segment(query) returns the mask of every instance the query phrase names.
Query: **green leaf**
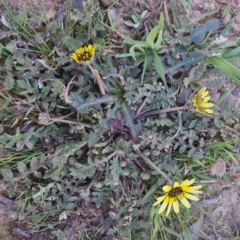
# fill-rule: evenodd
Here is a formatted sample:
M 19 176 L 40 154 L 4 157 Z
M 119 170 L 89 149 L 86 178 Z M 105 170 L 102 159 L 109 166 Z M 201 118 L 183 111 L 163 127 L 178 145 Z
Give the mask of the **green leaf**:
M 238 80 L 238 79 L 240 76 L 240 69 L 235 66 L 226 60 L 218 56 L 213 56 L 211 57 L 207 57 L 205 61 L 205 62 L 214 66 L 220 70 L 221 71 L 228 75 L 236 84 L 240 86 L 240 80 Z M 237 76 L 238 78 L 236 78 Z
M 24 173 L 25 172 L 27 168 L 25 163 L 23 161 L 19 161 L 21 162 L 18 162 L 18 169 L 20 173 Z
M 30 167 L 32 168 L 36 166 L 38 161 L 36 157 L 32 157 L 31 161 L 30 162 Z
M 141 87 L 143 84 L 144 77 L 145 75 L 146 67 L 148 62 L 148 58 L 146 54 L 144 57 L 144 61 L 142 74 L 141 83 Z
M 234 56 L 239 54 L 240 52 L 240 46 L 238 47 L 237 47 L 230 51 L 228 51 L 220 57 L 224 58 L 223 59 L 227 60 L 227 58 L 232 58 Z
M 155 51 L 159 50 L 161 44 L 162 38 L 163 29 L 164 25 L 164 17 L 163 13 L 161 13 L 159 23 L 159 25 L 154 27 L 149 34 L 147 38 L 147 42 L 148 42 L 152 49 L 157 50 Z M 157 38 L 155 45 L 154 43 L 156 38 Z
M 35 127 L 31 127 L 27 132 L 23 140 L 20 140 L 17 145 L 17 151 L 18 151 L 22 150 L 25 145 L 27 144 L 34 133 L 33 130 L 34 132 Z
M 218 19 L 212 19 L 208 21 L 202 26 L 195 27 L 191 32 L 190 35 L 191 41 L 196 45 L 202 45 L 203 39 L 204 41 L 205 36 L 207 33 L 211 33 L 213 35 L 217 33 L 218 29 L 219 29 L 222 27 L 223 23 L 223 21 Z
M 27 88 L 32 86 L 28 86 L 27 81 L 25 80 L 17 80 L 17 83 L 20 88 L 25 89 L 29 89 Z
M 77 205 L 75 203 L 71 202 L 67 203 L 67 205 L 65 207 L 66 210 L 70 210 L 74 209 Z
M 138 20 L 136 16 L 134 15 L 132 15 L 132 18 L 135 23 L 138 23 Z
M 153 47 L 156 51 L 159 50 L 159 49 L 161 45 L 162 40 L 162 36 L 164 25 L 164 15 L 162 12 L 160 16 L 159 27 L 159 31 L 158 38 L 155 44 L 154 43 L 154 47 Z
M 93 147 L 100 139 L 98 135 L 99 134 L 97 134 L 93 132 L 91 132 L 88 140 L 88 145 L 89 147 Z
M 167 127 L 173 126 L 173 123 L 170 119 L 166 118 L 162 118 L 164 119 L 159 119 L 157 122 L 158 127 L 159 125 L 164 126 L 169 126 Z
M 3 177 L 7 180 L 11 181 L 13 178 L 13 174 L 11 170 L 9 169 L 1 169 L 1 173 Z
M 143 197 L 141 201 L 144 203 L 148 200 L 149 197 L 151 197 L 151 195 L 155 193 L 155 192 L 159 187 L 158 183 L 156 182 L 147 192 L 144 197 Z
M 131 22 L 133 21 L 128 20 L 124 22 L 127 26 L 134 27 L 135 25 L 135 23 Z
M 142 41 L 136 41 L 132 40 L 126 43 L 130 45 L 135 45 L 142 48 L 150 48 L 151 47 L 148 42 Z
M 73 38 L 69 36 L 67 36 L 66 38 L 65 36 L 64 44 L 68 49 L 68 50 L 73 52 L 77 49 L 82 46 L 83 42 L 83 39 L 80 39 L 80 37 L 77 38 Z
M 184 145 L 180 147 L 179 150 L 180 155 L 181 154 L 185 152 L 186 150 L 186 146 Z
M 131 47 L 129 51 L 132 58 L 136 61 L 135 52 L 135 48 L 136 48 L 141 51 L 144 56 L 145 54 L 145 50 L 141 47 L 137 45 L 135 45 Z
M 141 15 L 141 19 L 143 19 L 146 14 L 147 14 L 148 10 L 146 10 L 142 12 Z
M 216 105 L 218 105 L 226 99 L 231 93 L 235 88 L 233 88 L 229 90 L 222 95 L 215 104 Z
M 195 128 L 196 124 L 197 124 L 197 120 L 195 119 L 196 120 L 192 120 L 189 125 L 189 127 L 190 129 Z
M 159 27 L 157 26 L 155 26 L 151 31 L 148 36 L 147 39 L 147 41 L 152 48 L 153 48 L 154 44 L 154 41 L 156 37 L 159 30 Z
M 125 54 L 121 54 L 117 55 L 117 58 L 124 58 L 133 56 L 129 53 L 123 53 Z M 142 52 L 135 52 L 135 56 L 142 56 Z
M 190 151 L 188 153 L 188 158 L 189 158 L 193 157 L 195 150 L 195 148 L 194 148 L 190 149 Z
M 172 66 L 166 69 L 165 70 L 165 74 L 169 75 L 171 77 L 177 73 L 178 73 L 183 67 L 185 71 L 187 71 L 192 67 L 200 63 L 205 59 L 206 55 L 205 53 L 201 52 L 190 52 L 188 53 L 183 53 L 179 56 L 181 60 L 176 60 L 172 58 L 169 58 L 168 61 L 170 64 Z
M 237 167 L 239 165 L 238 162 L 238 161 L 232 152 L 229 151 L 223 148 L 223 149 L 235 163 Z
M 167 232 L 173 235 L 179 237 L 177 238 L 182 239 L 182 236 L 173 230 L 172 229 L 165 227 L 167 226 L 162 225 L 162 226 L 166 232 Z
M 155 67 L 158 73 L 162 79 L 163 82 L 166 89 L 168 90 L 167 82 L 165 76 L 164 68 L 160 58 L 155 50 L 152 50 L 151 53 Z
M 83 99 L 81 95 L 74 92 L 71 92 L 70 95 L 72 97 L 73 101 L 72 106 L 80 113 L 85 114 L 89 112 L 89 108 L 92 107 L 97 110 L 101 110 L 102 109 L 101 104 L 106 103 L 110 104 L 117 100 L 117 98 L 110 95 L 105 95 L 99 98 L 94 97 L 96 96 L 90 96 L 85 102 Z
M 15 79 L 14 81 L 14 78 L 10 75 L 12 74 L 7 74 L 5 77 L 5 82 L 6 88 L 7 90 L 11 90 L 14 86 Z
M 134 143 L 138 143 L 139 142 L 139 138 L 138 136 L 139 134 L 142 130 L 142 126 L 140 121 L 139 119 L 137 124 L 135 124 L 133 120 L 135 115 L 133 111 L 129 108 L 126 102 L 123 102 L 122 105 L 121 112 L 123 116 L 123 119 L 125 124 L 129 129 Z

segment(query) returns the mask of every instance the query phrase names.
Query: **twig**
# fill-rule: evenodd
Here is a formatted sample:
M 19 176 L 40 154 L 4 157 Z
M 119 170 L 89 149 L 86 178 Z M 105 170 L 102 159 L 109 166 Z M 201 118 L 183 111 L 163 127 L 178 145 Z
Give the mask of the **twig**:
M 57 79 L 44 79 L 46 80 L 42 80 L 41 82 L 50 81 L 55 81 L 59 83 L 66 92 L 66 88 L 64 84 L 63 86 L 63 83 Z
M 72 100 L 69 99 L 68 94 L 69 88 L 73 81 L 76 76 L 74 76 L 70 81 L 67 86 L 67 87 L 60 81 L 56 79 L 46 79 L 41 81 L 41 82 L 50 81 L 55 81 L 59 83 L 63 89 L 64 93 L 64 98 L 67 104 L 68 103 L 72 103 Z
M 72 121 L 70 120 L 62 119 L 69 116 L 73 114 L 71 113 L 65 116 L 63 116 L 60 118 L 51 118 L 49 114 L 49 113 L 45 112 L 47 113 L 40 113 L 38 119 L 38 123 L 44 125 L 49 125 L 55 122 L 59 122 L 71 124 L 80 126 L 82 128 L 86 127 L 88 128 L 92 128 L 92 125 L 84 123 Z
M 154 115 L 159 114 L 170 112 L 177 111 L 186 110 L 190 107 L 186 106 L 180 106 L 182 107 L 168 108 L 159 110 L 155 110 L 146 112 L 140 114 L 139 117 L 146 117 Z
M 153 168 L 164 178 L 166 179 L 169 185 L 173 185 L 172 180 L 162 171 L 152 162 L 149 158 L 139 151 L 136 151 L 137 154 Z
M 64 94 L 65 101 L 68 103 L 72 103 L 73 101 L 69 99 L 68 94 L 70 86 L 71 85 L 73 81 L 76 76 L 72 77 L 72 78 L 68 84 L 66 90 Z
M 14 228 L 13 231 L 15 231 L 22 235 L 23 237 L 24 235 L 24 238 L 30 239 L 31 237 L 31 235 L 26 232 L 21 230 L 22 229 L 16 228 Z
M 30 174 L 34 173 L 36 171 L 41 168 L 45 168 L 44 167 L 46 168 L 47 164 L 49 164 L 52 160 L 53 156 L 52 158 L 49 158 L 47 159 L 43 162 L 37 165 L 33 168 L 30 169 L 26 171 L 25 170 L 25 174 L 21 175 L 18 176 L 13 179 L 13 182 L 17 182 L 25 178 Z
M 102 79 L 106 79 L 108 77 L 118 77 L 121 81 L 122 86 L 125 86 L 126 85 L 126 81 L 123 76 L 122 76 L 119 74 L 107 74 L 107 76 L 106 76 Z
M 103 171 L 100 171 L 98 169 L 91 181 L 88 185 L 86 189 L 85 188 L 85 192 L 88 192 L 91 188 L 92 187 L 96 180 L 100 179 L 101 175 L 102 177 Z
M 100 91 L 102 95 L 105 95 L 105 89 L 104 84 L 99 74 L 98 70 L 94 69 L 90 64 L 86 65 L 88 66 L 92 73 L 95 77 L 97 81 L 97 83 L 99 87 Z
M 232 131 L 237 134 L 239 135 L 240 133 L 234 129 L 230 127 L 225 125 L 222 123 L 222 126 L 226 128 L 231 131 Z
M 64 193 L 66 194 L 67 193 L 67 189 L 68 189 L 70 185 L 71 187 L 74 182 L 75 180 L 76 182 L 76 178 L 72 178 L 65 186 L 66 187 L 62 188 L 60 192 L 55 196 L 54 197 L 53 199 L 56 200 L 54 199 L 60 198 L 58 197 Z M 79 179 L 80 182 L 84 181 L 81 179 L 82 180 Z M 68 197 L 72 196 L 68 194 Z
M 62 119 L 58 118 L 50 118 L 48 119 L 52 121 L 45 125 L 53 124 L 51 123 L 58 122 L 67 123 L 75 125 L 84 126 L 82 127 L 92 128 L 92 125 L 87 124 L 79 122 L 78 122 L 67 120 Z
M 0 196 L 0 203 L 4 205 L 9 209 L 13 211 L 16 211 L 18 207 L 16 203 L 12 200 L 5 197 L 1 195 Z
M 139 117 L 137 116 L 139 116 L 142 109 L 146 103 L 146 102 L 148 99 L 148 97 L 145 97 L 145 98 L 138 109 L 134 118 L 135 119 Z

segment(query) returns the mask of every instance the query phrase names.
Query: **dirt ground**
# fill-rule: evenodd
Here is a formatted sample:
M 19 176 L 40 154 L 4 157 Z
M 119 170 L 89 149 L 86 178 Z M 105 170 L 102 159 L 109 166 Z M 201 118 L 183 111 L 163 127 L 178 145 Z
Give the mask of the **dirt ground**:
M 226 166 L 227 172 L 230 182 L 221 177 L 216 178 L 217 180 L 204 182 L 209 188 L 203 199 L 198 204 L 198 209 L 204 209 L 205 213 L 202 216 L 202 220 L 198 220 L 189 227 L 192 239 L 201 240 L 196 236 L 201 233 L 208 240 L 231 240 L 230 234 L 237 237 L 233 239 L 240 239 L 240 168 L 231 161 L 229 161 Z M 231 41 L 239 37 L 240 27 L 240 0 L 193 0 L 192 9 L 189 14 L 190 18 L 193 19 L 208 11 L 220 10 L 227 6 L 231 9 L 224 19 L 225 24 L 234 18 L 234 23 L 225 36 Z M 0 239 L 8 240 L 17 239 L 40 239 L 40 237 L 36 235 L 31 238 L 29 234 L 23 231 L 24 226 L 11 219 L 12 210 L 0 197 Z M 34 8 L 40 9 L 44 8 L 50 16 L 54 17 L 57 11 L 68 0 L 31 0 L 27 1 L 23 0 L 5 0 L 9 6 L 31 10 Z M 236 109 L 240 109 L 239 105 L 240 88 L 236 88 L 236 91 L 232 93 L 226 101 L 225 105 L 234 101 Z M 71 231 L 66 228 L 66 233 L 79 231 L 79 220 L 76 215 L 71 226 Z M 116 1 L 110 0 L 100 0 L 101 4 L 105 7 L 108 7 Z M 214 94 L 219 94 L 223 91 L 226 91 L 232 87 L 229 82 Z M 180 2 L 177 0 L 174 2 L 176 3 L 179 15 L 184 11 Z M 119 31 L 130 31 L 122 26 L 119 26 Z M 121 10 L 124 10 L 124 1 L 119 0 L 119 4 L 123 6 Z M 79 239 L 77 238 L 68 238 L 71 239 Z M 149 8 L 151 8 L 151 4 L 149 4 Z

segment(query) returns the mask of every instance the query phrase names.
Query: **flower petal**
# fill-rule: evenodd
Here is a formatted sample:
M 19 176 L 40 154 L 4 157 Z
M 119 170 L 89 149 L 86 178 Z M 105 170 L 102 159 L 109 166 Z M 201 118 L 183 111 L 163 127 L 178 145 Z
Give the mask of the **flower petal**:
M 185 193 L 198 194 L 202 194 L 204 192 L 196 190 L 193 190 Z
M 181 185 L 177 182 L 175 182 L 173 188 L 176 188 L 180 186 Z
M 184 187 L 182 187 L 183 192 L 192 193 L 202 193 L 202 191 L 197 190 L 199 189 L 203 186 L 186 187 L 182 186 Z
M 204 98 L 209 94 L 209 91 L 206 90 L 206 86 L 205 88 L 205 90 L 206 91 L 202 92 L 201 97 Z
M 213 110 L 209 109 L 205 109 L 206 112 L 210 114 L 213 114 Z
M 205 88 L 207 87 L 203 87 L 193 98 L 192 103 L 194 107 L 196 112 L 206 115 L 211 117 L 211 114 L 213 114 L 213 110 L 209 109 L 210 108 L 214 106 L 214 103 L 210 103 L 208 102 L 211 98 L 210 94 L 209 96 L 209 91 Z
M 206 87 L 204 87 L 198 92 L 197 96 L 198 94 L 199 96 L 203 94 L 206 90 Z
M 88 47 L 81 47 L 74 52 L 71 56 L 71 58 L 75 60 L 75 62 L 83 64 L 87 64 L 92 61 L 93 57 L 94 59 L 95 51 L 95 47 L 91 45 L 86 46 Z
M 191 206 L 188 200 L 183 196 L 184 197 L 179 198 L 179 199 L 183 205 L 187 208 L 190 208 Z
M 178 200 L 175 200 L 174 198 L 173 204 L 173 208 L 176 214 L 177 213 L 178 215 L 179 211 L 179 205 Z
M 166 199 L 167 194 L 165 194 L 165 195 L 157 198 L 157 201 L 152 205 L 155 206 L 159 204 L 163 201 L 164 201 L 165 197 Z
M 170 199 L 168 198 L 170 197 L 166 197 L 161 206 L 158 212 L 160 214 L 165 210 L 168 204 Z
M 184 196 L 189 199 L 195 201 L 200 201 L 198 200 L 200 199 L 195 196 L 188 193 L 184 193 Z
M 187 187 L 191 185 L 195 182 L 195 179 L 189 180 L 188 179 L 186 180 L 180 184 L 180 187 Z
M 203 99 L 205 103 L 208 102 L 211 98 L 211 96 L 205 96 L 207 97 L 203 97 L 205 98 Z
M 168 192 L 172 190 L 172 187 L 167 185 L 165 187 L 164 185 L 162 189 L 164 192 Z
M 199 104 L 200 107 L 209 108 L 213 107 L 215 105 L 213 103 L 209 103 L 203 102 Z
M 166 216 L 168 216 L 170 212 L 171 208 L 173 204 L 173 200 L 175 200 L 173 198 L 169 198 L 168 208 L 167 211 Z
M 211 114 L 213 113 L 213 110 L 204 108 L 204 107 L 199 106 L 198 108 L 199 112 L 203 114 L 208 115 L 208 113 Z

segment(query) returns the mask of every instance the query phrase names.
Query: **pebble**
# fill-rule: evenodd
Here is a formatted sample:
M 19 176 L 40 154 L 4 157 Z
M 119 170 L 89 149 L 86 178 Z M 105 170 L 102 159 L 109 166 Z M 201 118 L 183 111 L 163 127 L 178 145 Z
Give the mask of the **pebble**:
M 228 12 L 224 19 L 224 24 L 227 25 L 230 21 L 232 18 L 231 14 L 229 13 Z
M 238 14 L 235 19 L 235 23 L 240 24 L 240 14 Z
M 212 11 L 216 9 L 216 8 L 213 2 L 212 4 L 211 2 L 210 7 L 211 12 Z
M 100 2 L 104 7 L 108 7 L 115 3 L 115 1 L 113 0 L 100 0 Z

